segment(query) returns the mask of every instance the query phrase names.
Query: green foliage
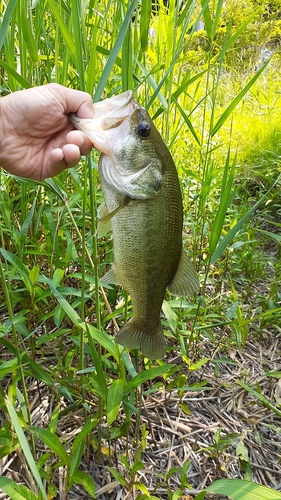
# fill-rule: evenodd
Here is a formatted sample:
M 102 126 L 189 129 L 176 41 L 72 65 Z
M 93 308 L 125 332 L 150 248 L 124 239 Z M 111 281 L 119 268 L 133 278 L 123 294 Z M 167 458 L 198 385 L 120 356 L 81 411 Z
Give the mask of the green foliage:
M 246 481 L 242 481 L 238 479 L 223 479 L 218 481 L 217 481 L 207 488 L 207 490 L 202 493 L 198 494 L 195 498 L 195 500 L 203 500 L 205 497 L 207 491 L 208 491 L 225 495 L 226 494 L 234 500 L 278 500 L 281 498 L 281 494 L 278 492 L 260 485 Z
M 36 465 L 34 458 L 32 455 L 28 442 L 22 428 L 20 421 L 10 400 L 8 398 L 6 402 L 7 409 L 9 413 L 11 421 L 13 425 L 23 452 L 25 456 L 30 469 L 35 480 L 36 481 L 41 492 L 44 500 L 47 500 L 47 495 L 40 476 L 38 471 Z M 6 487 L 12 485 L 9 483 Z
M 12 480 L 6 477 L 0 477 L 0 486 L 3 492 L 7 494 L 13 500 L 37 500 L 38 496 L 30 490 L 23 485 L 19 485 Z

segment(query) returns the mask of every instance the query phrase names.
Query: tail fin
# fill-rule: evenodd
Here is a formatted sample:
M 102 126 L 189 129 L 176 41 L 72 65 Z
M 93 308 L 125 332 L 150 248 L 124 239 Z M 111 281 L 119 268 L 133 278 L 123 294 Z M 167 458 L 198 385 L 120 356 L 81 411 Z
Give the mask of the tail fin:
M 139 348 L 143 351 L 144 356 L 150 359 L 160 359 L 164 357 L 165 351 L 165 344 L 164 337 L 160 320 L 158 325 L 152 329 L 144 328 L 146 329 L 141 329 L 134 320 L 130 320 L 121 328 L 116 337 L 116 342 L 120 344 L 125 347 L 132 348 Z

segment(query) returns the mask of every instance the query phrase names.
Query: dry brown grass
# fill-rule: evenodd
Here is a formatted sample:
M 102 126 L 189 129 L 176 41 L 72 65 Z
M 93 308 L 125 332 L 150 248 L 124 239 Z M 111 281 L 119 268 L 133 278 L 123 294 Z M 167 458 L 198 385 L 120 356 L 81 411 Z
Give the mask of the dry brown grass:
M 281 446 L 280 417 L 265 407 L 236 382 L 243 380 L 251 387 L 259 387 L 263 395 L 271 402 L 280 402 L 280 379 L 266 376 L 266 372 L 280 370 L 281 354 L 281 335 L 274 331 L 263 332 L 262 341 L 252 338 L 241 352 L 234 349 L 226 353 L 216 353 L 216 358 L 227 354 L 236 365 L 219 364 L 215 370 L 212 363 L 188 375 L 188 385 L 205 380 L 209 382 L 204 391 L 187 392 L 182 395 L 176 390 L 162 391 L 144 396 L 141 417 L 141 427 L 145 424 L 148 432 L 146 447 L 141 456 L 144 466 L 136 475 L 135 479 L 146 486 L 151 493 L 164 500 L 168 499 L 168 487 L 173 492 L 180 487 L 180 474 L 177 470 L 168 478 L 171 468 L 182 468 L 186 462 L 191 461 L 187 476 L 190 487 L 185 489 L 185 500 L 190 498 L 215 480 L 221 478 L 243 478 L 242 463 L 236 452 L 237 441 L 241 440 L 248 451 L 253 481 L 277 489 L 281 489 Z M 92 476 L 97 488 L 96 497 L 102 500 L 133 500 L 137 495 L 136 488 L 129 492 L 117 481 L 113 480 L 106 466 L 116 467 L 129 481 L 128 472 L 119 460 L 120 454 L 126 454 L 132 463 L 136 452 L 135 431 L 136 422 L 132 419 L 128 441 L 125 437 L 112 442 L 110 448 L 107 440 L 103 438 L 100 464 L 95 450 L 90 446 L 80 468 Z M 33 425 L 47 427 L 55 404 L 53 391 L 31 379 L 27 381 Z M 0 460 L 1 474 L 34 490 L 34 482 L 22 453 L 19 448 L 12 454 Z M 82 428 L 84 421 L 82 408 L 59 419 L 57 433 L 61 440 L 71 443 Z M 55 479 L 61 500 L 90 499 L 81 486 L 74 486 L 67 498 L 65 491 L 65 468 L 60 466 Z M 214 434 L 220 428 L 222 438 L 237 433 L 237 439 L 231 440 L 216 456 L 210 448 L 214 443 Z M 211 355 L 209 345 L 205 343 L 200 346 L 205 356 Z M 46 450 L 43 444 L 37 443 L 38 459 Z M 6 389 L 9 381 L 4 379 L 1 388 Z M 168 360 L 172 363 L 180 362 L 180 357 Z M 61 398 L 61 410 L 68 405 Z M 1 413 L 1 425 L 5 424 L 5 415 Z M 7 496 L 2 493 L 0 499 L 7 500 Z M 119 424 L 124 422 L 120 414 Z

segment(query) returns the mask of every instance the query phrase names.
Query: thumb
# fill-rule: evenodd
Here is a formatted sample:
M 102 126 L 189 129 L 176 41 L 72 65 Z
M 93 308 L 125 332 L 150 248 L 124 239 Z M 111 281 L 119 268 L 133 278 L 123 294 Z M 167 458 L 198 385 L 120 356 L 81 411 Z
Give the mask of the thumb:
M 78 90 L 71 89 L 55 83 L 51 83 L 44 86 L 53 94 L 56 99 L 58 99 L 63 107 L 65 115 L 72 112 L 76 113 L 80 118 L 94 118 L 95 114 L 94 112 L 94 108 L 91 96 L 88 93 Z

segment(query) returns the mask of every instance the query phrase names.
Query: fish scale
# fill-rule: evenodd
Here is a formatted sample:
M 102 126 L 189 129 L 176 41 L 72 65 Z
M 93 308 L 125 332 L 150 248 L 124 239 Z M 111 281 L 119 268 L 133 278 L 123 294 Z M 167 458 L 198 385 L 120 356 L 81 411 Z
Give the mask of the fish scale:
M 120 330 L 116 336 L 116 341 L 125 347 L 142 349 L 144 356 L 153 359 L 163 358 L 165 351 L 165 342 L 160 317 L 161 309 L 166 289 L 178 296 L 189 295 L 197 291 L 200 285 L 193 266 L 182 247 L 183 208 L 179 181 L 176 168 L 172 158 L 160 135 L 145 109 L 136 102 L 132 92 L 129 91 L 96 104 L 95 110 L 97 115 L 94 120 L 84 120 L 71 116 L 75 126 L 87 134 L 94 146 L 102 152 L 99 164 L 101 183 L 107 214 L 103 220 L 111 219 L 113 233 L 114 255 L 113 268 L 103 277 L 103 281 L 121 284 L 129 293 L 132 303 L 132 317 Z

